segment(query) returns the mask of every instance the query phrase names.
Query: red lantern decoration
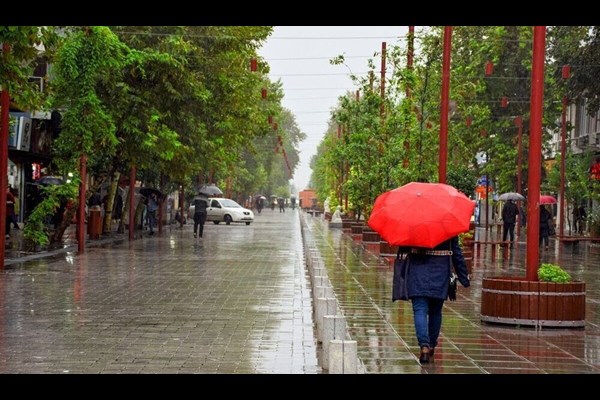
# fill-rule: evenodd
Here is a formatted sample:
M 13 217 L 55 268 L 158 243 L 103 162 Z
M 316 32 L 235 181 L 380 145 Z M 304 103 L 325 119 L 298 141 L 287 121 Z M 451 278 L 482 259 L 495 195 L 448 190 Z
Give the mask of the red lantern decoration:
M 469 127 L 472 125 L 472 119 L 470 116 L 466 118 L 466 126 Z
M 432 123 L 428 121 L 426 124 L 427 129 L 431 129 L 432 127 Z
M 257 59 L 253 58 L 252 57 L 250 64 L 250 69 L 252 72 L 256 72 L 257 70 Z
M 276 130 L 278 130 L 278 124 L 276 123 L 273 124 L 273 129 Z
M 271 124 L 273 123 L 273 116 L 269 115 L 268 118 L 268 123 Z
M 508 104 L 508 98 L 507 96 L 503 96 L 501 100 L 501 107 L 503 108 L 507 108 Z
M 482 129 L 480 132 L 480 136 L 482 137 L 486 137 L 487 136 L 487 132 L 486 129 Z
M 261 95 L 262 99 L 266 99 L 267 97 L 267 90 L 266 88 L 262 88 L 261 93 Z
M 494 66 L 492 62 L 491 61 L 487 61 L 485 67 L 485 74 L 486 76 L 490 76 L 492 75 Z
M 518 117 L 515 117 L 514 121 L 514 125 L 517 127 L 521 127 L 522 125 L 522 117 L 520 116 L 516 116 Z
M 562 79 L 569 79 L 570 77 L 570 65 L 563 65 L 562 70 Z

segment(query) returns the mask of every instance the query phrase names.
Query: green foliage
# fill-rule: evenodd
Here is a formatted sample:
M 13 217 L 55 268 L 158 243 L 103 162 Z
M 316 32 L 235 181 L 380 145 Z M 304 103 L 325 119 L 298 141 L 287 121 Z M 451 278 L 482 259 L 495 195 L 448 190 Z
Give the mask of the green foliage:
M 61 204 L 66 204 L 68 200 L 73 198 L 77 195 L 79 184 L 77 180 L 72 182 L 60 185 L 40 186 L 44 198 L 35 208 L 26 221 L 24 225 L 23 235 L 25 239 L 37 246 L 47 246 L 50 242 L 48 225 L 46 223 L 50 217 L 54 215 Z
M 540 281 L 545 282 L 552 282 L 556 283 L 563 282 L 571 282 L 572 280 L 571 275 L 559 266 L 554 264 L 550 264 L 546 263 L 541 265 L 538 270 L 538 277 Z
M 474 170 L 458 164 L 458 166 L 450 166 L 450 167 L 447 173 L 447 183 L 457 189 L 463 193 L 468 197 L 472 195 L 475 189 L 477 180 L 477 176 Z
M 460 233 L 458 236 L 459 244 L 462 249 L 463 247 L 463 242 L 465 239 L 472 240 L 474 237 L 473 233 L 470 231 L 468 232 Z

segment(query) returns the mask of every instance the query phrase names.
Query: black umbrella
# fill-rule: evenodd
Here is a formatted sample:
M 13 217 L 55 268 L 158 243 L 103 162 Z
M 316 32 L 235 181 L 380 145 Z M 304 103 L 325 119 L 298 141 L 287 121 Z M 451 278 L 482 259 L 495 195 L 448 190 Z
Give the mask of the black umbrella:
M 37 184 L 44 185 L 59 185 L 64 183 L 64 181 L 62 177 L 54 176 L 45 176 L 34 182 Z
M 151 195 L 149 194 L 155 193 L 159 199 L 163 197 L 164 197 L 163 193 L 157 189 L 155 188 L 145 187 L 140 189 L 139 193 L 145 197 L 149 197 Z
M 203 194 L 207 196 L 208 197 L 219 197 L 223 195 L 223 193 L 218 187 L 213 184 L 208 184 L 210 185 L 203 185 L 198 191 L 199 194 Z

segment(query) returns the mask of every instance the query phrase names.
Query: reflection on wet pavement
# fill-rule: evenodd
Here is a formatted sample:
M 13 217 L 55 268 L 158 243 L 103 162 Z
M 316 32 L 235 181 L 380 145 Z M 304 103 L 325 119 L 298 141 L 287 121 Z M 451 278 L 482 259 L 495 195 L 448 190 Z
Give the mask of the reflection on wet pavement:
M 206 225 L 203 239 L 193 239 L 190 224 L 181 229 L 167 228 L 163 234 L 114 245 L 89 249 L 82 255 L 70 254 L 9 265 L 0 274 L 0 373 L 319 373 L 313 329 L 311 296 L 305 273 L 300 223 L 297 212 L 283 213 L 263 212 L 252 225 Z
M 556 242 L 549 251 L 541 251 L 541 261 L 557 263 L 564 267 L 575 279 L 585 281 L 587 286 L 586 319 L 585 329 L 545 329 L 538 331 L 534 329 L 483 324 L 480 320 L 480 305 L 481 283 L 483 276 L 524 276 L 525 238 L 520 236 L 519 242 L 506 261 L 500 256 L 493 263 L 489 254 L 483 253 L 474 266 L 472 286 L 466 290 L 459 286 L 457 302 L 445 302 L 442 332 L 433 363 L 421 367 L 418 361 L 418 348 L 413 325 L 412 308 L 409 302 L 391 302 L 392 271 L 387 261 L 365 250 L 360 242 L 353 241 L 350 235 L 339 229 L 331 229 L 321 219 L 305 217 L 306 226 L 323 259 L 341 309 L 346 318 L 351 337 L 358 342 L 358 354 L 367 373 L 584 373 L 600 373 L 600 255 L 590 254 L 589 245 L 585 244 L 560 251 Z

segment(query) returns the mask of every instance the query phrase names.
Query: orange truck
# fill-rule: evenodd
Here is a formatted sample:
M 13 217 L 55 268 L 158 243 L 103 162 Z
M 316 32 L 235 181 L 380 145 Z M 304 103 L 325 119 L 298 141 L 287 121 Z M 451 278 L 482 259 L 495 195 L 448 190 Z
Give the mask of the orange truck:
M 307 209 L 316 208 L 317 206 L 317 198 L 315 190 L 311 189 L 306 189 L 304 190 L 299 192 L 300 206 L 301 209 Z

